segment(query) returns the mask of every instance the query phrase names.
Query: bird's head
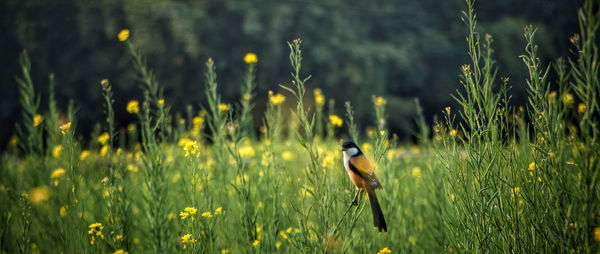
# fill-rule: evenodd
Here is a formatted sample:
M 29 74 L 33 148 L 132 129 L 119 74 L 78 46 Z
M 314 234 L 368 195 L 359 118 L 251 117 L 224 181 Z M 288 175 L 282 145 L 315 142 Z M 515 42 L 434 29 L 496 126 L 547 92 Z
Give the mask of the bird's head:
M 351 157 L 360 154 L 361 152 L 360 148 L 352 141 L 346 141 L 342 143 L 342 148 L 341 150 L 345 153 L 346 153 Z

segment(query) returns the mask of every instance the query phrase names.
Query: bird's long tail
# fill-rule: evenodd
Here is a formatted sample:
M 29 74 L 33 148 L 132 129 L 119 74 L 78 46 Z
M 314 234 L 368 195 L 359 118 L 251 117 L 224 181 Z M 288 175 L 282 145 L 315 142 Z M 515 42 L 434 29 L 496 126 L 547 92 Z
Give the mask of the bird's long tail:
M 378 228 L 379 232 L 383 231 L 387 232 L 387 226 L 380 206 L 376 195 L 375 190 L 374 190 L 370 188 L 366 188 L 371 207 L 373 216 L 374 226 Z

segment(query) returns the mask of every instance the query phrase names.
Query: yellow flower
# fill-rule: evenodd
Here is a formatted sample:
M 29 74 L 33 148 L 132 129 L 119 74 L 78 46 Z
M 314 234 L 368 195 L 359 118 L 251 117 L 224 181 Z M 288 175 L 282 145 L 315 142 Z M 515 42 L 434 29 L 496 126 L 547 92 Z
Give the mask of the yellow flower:
M 391 254 L 391 250 L 387 247 L 384 248 L 380 250 L 379 250 L 377 254 Z
M 187 247 L 186 243 L 194 243 L 198 240 L 193 239 L 191 234 L 187 234 L 183 236 L 182 235 L 181 240 L 184 245 L 183 244 L 183 249 L 187 249 Z
M 531 162 L 528 166 L 528 168 L 530 171 L 534 171 L 537 167 L 536 163 L 535 162 Z
M 222 209 L 222 207 L 218 207 L 215 211 L 214 214 L 217 215 L 222 214 L 223 207 Z
M 107 145 L 105 145 L 101 147 L 100 152 L 100 156 L 102 157 L 106 156 L 109 150 L 109 146 Z
M 193 127 L 191 131 L 191 135 L 195 137 L 198 136 L 203 128 L 204 118 L 201 116 L 197 116 L 192 119 Z
M 230 106 L 231 105 L 222 103 L 218 105 L 218 109 L 220 112 L 227 111 L 230 109 Z
M 80 160 L 82 161 L 86 159 L 90 156 L 91 152 L 90 154 L 90 150 L 83 150 L 80 155 Z
M 456 137 L 458 132 L 456 129 L 453 129 L 449 131 L 450 138 L 451 137 Z
M 159 99 L 158 102 L 159 107 L 160 106 L 164 106 L 165 101 L 163 100 L 165 99 Z
M 71 122 L 68 122 L 60 126 L 61 131 L 64 136 L 71 127 Z
M 54 147 L 53 152 L 53 157 L 58 158 L 60 158 L 62 153 L 63 147 L 62 145 L 58 145 Z
M 600 227 L 596 227 L 595 229 L 594 227 L 594 237 L 595 241 L 600 241 Z
M 567 93 L 563 95 L 562 100 L 563 104 L 568 105 L 569 105 L 573 104 L 575 100 L 573 95 L 569 93 Z
M 132 100 L 130 101 L 129 101 L 126 107 L 126 111 L 131 114 L 137 114 L 139 111 L 139 102 L 136 100 Z
M 416 179 L 420 179 L 422 174 L 421 175 L 421 171 L 420 167 L 414 167 L 412 170 L 411 175 Z
M 53 178 L 57 178 L 63 176 L 66 172 L 67 171 L 63 168 L 58 168 L 54 170 L 51 174 L 50 178 L 55 179 Z
M 100 223 L 94 223 L 90 225 L 89 224 L 89 229 L 88 234 L 91 235 L 91 239 L 90 244 L 93 245 L 95 244 L 96 238 L 97 237 L 101 239 L 104 239 L 104 236 L 102 232 L 103 228 L 102 224 Z
M 315 99 L 315 104 L 319 106 L 321 106 L 325 104 L 325 98 L 322 93 L 322 90 L 319 88 L 317 88 L 313 91 Z
M 189 213 L 182 211 L 179 215 L 181 219 L 187 219 L 190 215 Z
M 197 213 L 197 209 L 194 207 L 187 207 L 183 209 L 185 210 L 184 211 L 190 214 L 191 215 L 195 215 Z
M 119 41 L 123 42 L 127 40 L 128 39 L 130 34 L 130 30 L 128 29 L 124 29 L 122 30 L 118 33 L 118 37 Z
M 329 119 L 332 125 L 337 127 L 341 127 L 343 125 L 343 121 L 339 116 L 335 115 L 329 115 Z
M 258 61 L 257 56 L 255 53 L 251 53 L 251 52 L 245 55 L 243 59 L 244 61 L 245 62 L 249 64 L 252 63 L 256 63 Z
M 178 146 L 183 147 L 184 147 L 189 143 L 194 142 L 191 139 L 187 138 L 181 138 L 178 142 Z
M 138 171 L 138 167 L 132 164 L 128 164 L 126 168 L 126 170 L 130 171 L 131 172 L 136 172 Z
M 279 249 L 282 243 L 279 241 L 277 241 L 276 244 L 276 248 Z
M 239 151 L 241 157 L 246 158 L 255 156 L 255 151 L 253 147 L 249 145 L 247 145 L 240 148 Z
M 200 154 L 200 149 L 198 144 L 196 141 L 193 141 L 186 143 L 183 148 L 185 152 L 185 156 L 187 157 L 191 155 L 198 157 Z
M 202 217 L 209 218 L 213 217 L 211 213 L 212 212 L 207 212 L 209 211 L 202 213 Z
M 108 141 L 110 137 L 108 133 L 106 132 L 103 133 L 99 136 L 98 136 L 97 140 L 100 144 L 105 145 L 107 141 Z
M 35 205 L 39 204 L 48 200 L 50 195 L 50 191 L 48 187 L 44 186 L 40 186 L 42 187 L 36 187 L 30 190 L 29 195 L 29 199 L 31 203 Z
M 287 161 L 292 161 L 295 157 L 293 153 L 289 151 L 284 151 L 281 156 L 282 156 L 283 159 Z
M 282 238 L 284 239 L 288 239 L 288 237 L 286 233 L 282 230 L 283 231 L 279 231 L 281 232 L 279 233 Z
M 580 114 L 583 114 L 587 109 L 587 107 L 585 103 L 579 103 L 577 108 L 577 112 Z
M 555 91 L 553 91 L 549 93 L 547 97 L 547 99 L 548 101 L 553 100 L 556 98 L 557 94 L 557 92 Z
M 383 106 L 387 104 L 387 100 L 380 96 L 378 97 L 376 97 L 375 102 L 374 101 L 375 106 L 379 107 Z
M 114 254 L 128 254 L 128 252 L 122 249 L 118 249 L 113 252 L 111 253 Z
M 108 84 L 109 82 L 109 80 L 107 79 L 102 79 L 101 82 L 102 87 L 103 86 Z
M 283 103 L 286 99 L 287 98 L 283 95 L 279 93 L 278 94 L 272 95 L 269 96 L 270 102 L 274 105 L 279 105 Z
M 40 125 L 43 121 L 44 117 L 40 114 L 36 114 L 33 118 L 33 126 L 36 127 Z
M 368 152 L 372 150 L 372 147 L 370 143 L 364 143 L 362 146 L 363 149 L 361 150 L 365 150 L 363 151 Z
M 180 212 L 180 215 L 181 219 L 185 219 L 189 217 L 191 217 L 192 221 L 194 219 L 192 215 L 195 215 L 197 213 L 197 209 L 193 207 L 188 207 L 184 208 L 184 211 Z
M 63 206 L 62 205 L 59 211 L 59 213 L 61 217 L 65 217 L 67 214 L 66 208 Z
M 229 252 L 229 250 L 227 249 L 223 249 L 221 252 L 221 254 L 228 254 Z
M 260 241 L 258 240 L 256 240 L 251 244 L 255 247 L 257 247 L 260 243 Z

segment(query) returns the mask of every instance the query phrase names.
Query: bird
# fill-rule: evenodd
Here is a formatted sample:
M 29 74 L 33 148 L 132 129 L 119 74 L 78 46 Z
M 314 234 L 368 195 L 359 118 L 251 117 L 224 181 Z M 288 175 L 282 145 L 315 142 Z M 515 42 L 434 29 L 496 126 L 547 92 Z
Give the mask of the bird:
M 381 183 L 380 183 L 375 174 L 372 166 L 367 158 L 353 141 L 346 141 L 342 143 L 342 147 L 344 166 L 352 182 L 356 188 L 356 193 L 352 202 L 351 206 L 357 204 L 356 200 L 361 189 L 363 189 L 367 192 L 371 207 L 373 217 L 374 225 L 380 232 L 384 231 L 387 232 L 387 225 L 375 192 L 376 189 L 382 189 Z

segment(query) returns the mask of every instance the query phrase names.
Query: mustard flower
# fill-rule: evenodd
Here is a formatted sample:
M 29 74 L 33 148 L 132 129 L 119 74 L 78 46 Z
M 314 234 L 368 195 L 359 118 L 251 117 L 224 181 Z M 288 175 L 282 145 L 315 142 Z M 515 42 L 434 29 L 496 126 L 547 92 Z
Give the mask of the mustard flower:
M 221 112 L 228 111 L 230 108 L 230 106 L 231 105 L 222 103 L 218 105 L 218 110 Z
M 44 117 L 40 114 L 36 114 L 33 118 L 33 126 L 36 127 L 40 125 L 43 121 Z
M 106 132 L 103 133 L 99 136 L 98 136 L 97 140 L 100 144 L 105 145 L 107 141 L 108 141 L 110 137 L 108 133 Z
M 129 38 L 130 34 L 130 30 L 128 29 L 124 29 L 120 31 L 117 36 L 120 42 L 124 42 L 125 41 Z
M 100 223 L 94 223 L 90 225 L 89 224 L 89 229 L 88 234 L 91 235 L 91 239 L 90 244 L 93 245 L 95 244 L 96 238 L 97 237 L 101 239 L 104 239 L 104 236 L 102 232 L 103 228 L 102 224 Z
M 325 98 L 322 93 L 322 90 L 319 88 L 317 88 L 313 91 L 315 99 L 315 103 L 317 106 L 321 106 L 325 104 Z
M 243 59 L 244 61 L 245 62 L 249 64 L 251 63 L 255 63 L 258 62 L 258 59 L 256 54 L 250 52 L 246 54 Z
M 129 101 L 126 107 L 126 111 L 131 114 L 137 114 L 139 111 L 139 101 L 135 100 L 130 100 L 132 101 Z
M 85 160 L 89 157 L 91 153 L 90 150 L 83 150 L 80 155 L 80 159 L 81 161 Z
M 48 187 L 44 186 L 40 186 L 42 187 L 36 187 L 30 190 L 29 195 L 29 199 L 32 204 L 36 205 L 44 202 L 48 200 L 50 195 L 50 191 Z
M 56 145 L 53 150 L 53 157 L 58 158 L 60 158 L 62 153 L 63 147 L 62 145 Z
M 100 151 L 100 155 L 101 157 L 105 157 L 108 153 L 109 149 L 109 146 L 107 145 L 105 145 L 101 147 Z
M 62 176 L 66 173 L 66 170 L 63 168 L 58 168 L 54 170 L 51 174 L 50 178 L 55 179 L 53 178 L 58 178 Z
M 388 247 L 384 247 L 384 248 L 378 251 L 377 254 L 391 254 L 391 251 Z
M 274 95 L 272 95 L 272 91 L 269 91 L 269 97 L 270 103 L 272 103 L 274 105 L 279 105 L 283 103 L 286 99 L 286 97 L 280 93 L 278 93 Z
M 185 152 L 185 157 L 187 157 L 191 155 L 194 156 L 198 157 L 200 154 L 200 149 L 198 144 L 196 141 L 192 141 L 186 143 L 183 148 Z
M 329 115 L 329 119 L 332 125 L 337 127 L 341 127 L 343 124 L 343 119 L 336 115 Z
M 71 127 L 71 122 L 68 122 L 64 124 L 59 127 L 61 131 L 62 134 L 64 135 L 68 132 Z
M 376 97 L 375 102 L 374 101 L 375 106 L 379 107 L 383 106 L 387 104 L 387 100 L 380 96 L 378 97 Z
M 586 113 L 585 112 L 587 109 L 587 107 L 585 103 L 579 103 L 577 108 L 577 112 L 580 114 Z
M 563 95 L 562 100 L 563 104 L 568 105 L 569 105 L 573 104 L 575 100 L 573 95 L 569 93 L 567 93 Z

